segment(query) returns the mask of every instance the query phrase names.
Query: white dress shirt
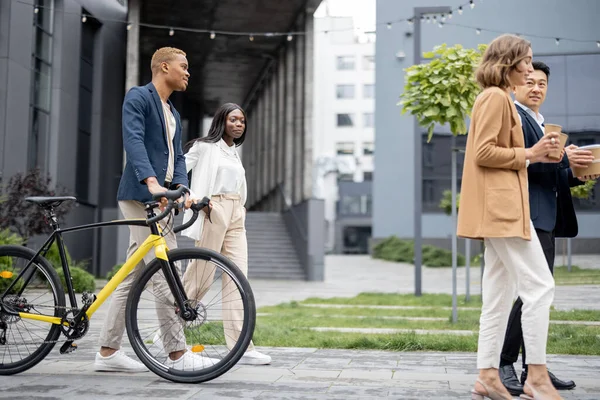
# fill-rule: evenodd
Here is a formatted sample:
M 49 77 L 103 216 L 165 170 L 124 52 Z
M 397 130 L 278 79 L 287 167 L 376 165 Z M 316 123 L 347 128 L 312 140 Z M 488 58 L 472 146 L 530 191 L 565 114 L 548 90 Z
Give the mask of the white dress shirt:
M 222 138 L 219 144 L 221 155 L 219 162 L 213 194 L 213 195 L 222 194 L 240 194 L 242 185 L 245 178 L 245 171 L 234 144 L 230 147 Z

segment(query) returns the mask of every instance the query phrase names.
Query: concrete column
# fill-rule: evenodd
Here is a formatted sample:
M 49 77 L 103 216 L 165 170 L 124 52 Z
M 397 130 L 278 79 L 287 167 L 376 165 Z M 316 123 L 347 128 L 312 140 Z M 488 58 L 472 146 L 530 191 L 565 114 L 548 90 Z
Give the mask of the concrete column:
M 286 133 L 285 129 L 286 113 L 285 103 L 286 89 L 286 59 L 285 48 L 280 51 L 278 65 L 278 73 L 277 77 L 278 81 L 278 103 L 277 108 L 278 112 L 277 135 L 277 151 L 276 174 L 277 185 L 283 183 L 285 179 L 285 141 Z M 278 203 L 277 210 L 282 212 L 284 206 L 281 194 L 278 197 Z
M 272 97 L 270 81 L 268 77 L 266 77 L 263 83 L 263 87 L 261 95 L 261 99 L 264 105 L 264 112 L 262 120 L 263 126 L 262 132 L 263 138 L 263 151 L 261 160 L 262 168 L 262 173 L 260 177 L 263 187 L 263 196 L 267 196 L 270 190 L 269 179 L 270 170 L 273 168 L 270 162 L 271 125 L 273 112 L 272 103 Z
M 304 157 L 303 164 L 303 199 L 308 199 L 312 197 L 312 176 L 313 154 L 313 96 L 314 74 L 314 65 L 313 61 L 314 53 L 314 18 L 312 13 L 306 15 L 304 42 L 304 71 L 305 75 L 304 84 L 304 131 L 302 136 Z
M 270 96 L 270 106 L 271 112 L 269 137 L 270 138 L 268 154 L 269 164 L 269 173 L 268 178 L 269 186 L 269 190 L 276 195 L 276 164 L 277 156 L 276 152 L 277 138 L 277 132 L 278 112 L 277 107 L 278 103 L 277 100 L 278 96 L 277 87 L 278 80 L 277 78 L 278 68 L 274 67 L 273 73 L 271 74 L 269 86 Z M 270 211 L 276 211 L 275 203 L 271 201 Z
M 286 49 L 285 76 L 285 123 L 284 152 L 285 174 L 284 180 L 285 196 L 288 201 L 292 202 L 294 167 L 293 161 L 294 145 L 294 133 L 295 93 L 295 54 L 295 43 L 291 42 Z
M 295 50 L 296 55 L 295 60 L 295 110 L 294 121 L 295 125 L 294 134 L 294 165 L 293 188 L 293 199 L 294 204 L 300 203 L 303 199 L 303 187 L 302 183 L 304 162 L 303 161 L 303 147 L 304 125 L 304 114 L 307 110 L 304 106 L 304 87 L 305 61 L 304 45 L 305 39 L 304 35 L 297 36 Z M 300 26 L 304 26 L 301 22 Z
M 131 28 L 127 33 L 127 40 L 126 73 L 126 91 L 128 91 L 131 87 L 139 85 L 139 57 L 140 53 L 139 49 L 140 15 L 140 0 L 128 0 L 128 20 L 131 24 Z

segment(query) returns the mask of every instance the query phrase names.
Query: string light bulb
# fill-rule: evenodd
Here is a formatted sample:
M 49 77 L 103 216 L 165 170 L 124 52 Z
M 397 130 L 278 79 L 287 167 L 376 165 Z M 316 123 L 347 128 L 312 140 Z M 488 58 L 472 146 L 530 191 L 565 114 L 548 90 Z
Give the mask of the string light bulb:
M 132 23 L 128 23 L 126 28 L 128 32 L 129 31 L 130 31 L 132 27 Z
M 474 9 L 475 5 L 474 0 L 470 0 L 469 4 L 471 9 Z
M 600 41 L 597 41 L 596 44 L 599 49 L 600 47 Z
M 82 23 L 85 23 L 87 20 L 87 16 L 85 15 L 83 15 L 81 19 Z
M 453 15 L 453 11 L 451 9 L 448 14 L 448 17 L 446 18 L 451 19 Z
M 479 35 L 481 34 L 481 29 L 477 28 L 476 30 L 476 34 Z
M 445 22 L 446 21 L 446 17 L 445 14 L 441 14 L 441 17 L 440 18 L 442 22 Z
M 413 18 L 409 18 L 407 21 L 409 25 L 413 25 Z
M 443 22 L 439 22 L 438 25 L 440 28 L 443 28 L 444 25 Z
M 290 34 L 288 34 L 287 37 L 287 41 L 289 42 L 293 40 L 293 36 Z
M 39 12 L 39 8 L 36 6 L 34 9 L 34 14 L 38 14 Z
M 174 36 L 175 31 L 174 30 L 172 27 L 169 31 L 169 36 Z
M 387 24 L 387 29 L 391 29 L 392 27 L 392 25 L 389 21 Z
M 555 43 L 558 47 L 560 43 L 560 39 L 558 38 L 555 39 Z
M 250 35 L 249 38 L 250 41 L 254 41 L 254 36 L 252 35 Z
M 462 6 L 459 6 L 458 10 L 458 14 L 461 15 L 463 14 L 463 10 Z
M 215 32 L 211 32 L 210 35 L 210 39 L 212 39 L 210 40 L 215 39 L 216 35 Z

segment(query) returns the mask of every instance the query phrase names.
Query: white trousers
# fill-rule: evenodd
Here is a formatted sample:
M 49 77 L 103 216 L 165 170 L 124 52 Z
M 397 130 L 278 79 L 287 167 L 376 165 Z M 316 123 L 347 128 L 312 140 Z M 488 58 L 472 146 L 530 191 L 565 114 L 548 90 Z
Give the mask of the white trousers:
M 483 294 L 478 347 L 477 369 L 498 368 L 510 311 L 516 294 L 523 300 L 522 317 L 523 340 L 527 349 L 527 364 L 546 364 L 546 349 L 548 333 L 550 307 L 554 297 L 554 280 L 550 271 L 534 227 L 531 221 L 531 241 L 518 238 L 485 238 L 485 268 L 482 285 Z

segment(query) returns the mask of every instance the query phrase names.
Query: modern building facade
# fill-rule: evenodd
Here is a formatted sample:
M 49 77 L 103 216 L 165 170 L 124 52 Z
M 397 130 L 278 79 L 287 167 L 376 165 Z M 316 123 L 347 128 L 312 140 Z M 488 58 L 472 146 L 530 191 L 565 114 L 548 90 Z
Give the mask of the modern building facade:
M 0 5 L 0 175 L 4 183 L 14 174 L 38 166 L 52 177 L 53 182 L 78 198 L 77 208 L 68 215 L 67 225 L 119 218 L 116 195 L 124 158 L 121 135 L 121 107 L 125 92 L 134 85 L 141 85 L 151 81 L 150 60 L 157 47 L 172 46 L 186 50 L 191 72 L 190 85 L 185 93 L 176 93 L 170 98 L 181 113 L 184 142 L 200 136 L 206 131 L 205 123 L 222 103 L 231 102 L 240 104 L 248 114 L 248 138 L 241 151 L 249 183 L 247 208 L 251 211 L 268 211 L 281 213 L 288 223 L 291 236 L 298 230 L 306 240 L 294 241 L 308 279 L 322 279 L 323 266 L 322 235 L 322 201 L 312 200 L 313 14 L 321 0 L 262 1 L 260 5 L 241 0 L 179 2 L 175 5 L 161 0 L 1 0 Z M 66 243 L 74 259 L 89 259 L 91 272 L 101 276 L 125 258 L 128 236 L 127 228 L 107 228 L 66 236 Z
M 122 166 L 121 121 L 121 105 L 125 89 L 125 62 L 126 24 L 117 21 L 127 21 L 127 9 L 118 0 L 5 0 L 0 2 L 0 172 L 3 185 L 16 173 L 37 167 L 52 178 L 53 183 L 79 199 L 78 204 L 68 216 L 65 225 L 98 221 L 105 217 L 104 210 L 116 207 L 116 192 Z M 90 259 L 92 272 L 99 265 L 101 236 L 100 231 L 84 231 L 65 236 L 69 250 L 75 259 Z
M 371 182 L 373 178 L 375 71 L 374 55 L 375 47 L 374 35 L 356 36 L 352 17 L 326 17 L 315 19 L 315 56 L 314 115 L 313 121 L 314 139 L 313 157 L 314 163 L 314 195 L 325 200 L 326 238 L 326 251 L 337 253 L 360 253 L 368 251 L 368 239 L 371 235 Z
M 600 5 L 595 0 L 583 0 L 575 4 L 557 0 L 541 1 L 474 2 L 474 9 L 464 5 L 461 13 L 457 12 L 463 1 L 438 2 L 377 0 L 376 82 L 375 119 L 376 135 L 375 174 L 373 185 L 373 238 L 377 240 L 393 235 L 412 239 L 414 231 L 414 179 L 422 179 L 423 193 L 422 233 L 426 241 L 448 246 L 454 227 L 451 220 L 438 207 L 443 191 L 450 188 L 451 155 L 450 151 L 451 143 L 447 127 L 436 128 L 436 135 L 428 145 L 424 138 L 415 139 L 414 120 L 409 114 L 401 115 L 398 103 L 404 84 L 405 69 L 413 64 L 414 26 L 406 22 L 387 24 L 391 22 L 411 18 L 415 7 L 448 6 L 454 10 L 452 19 L 447 19 L 440 28 L 441 14 L 436 15 L 435 23 L 421 22 L 421 49 L 426 52 L 443 43 L 475 47 L 481 43 L 488 43 L 502 32 L 519 34 L 531 41 L 535 59 L 546 62 L 551 69 L 547 99 L 541 111 L 547 121 L 561 125 L 573 144 L 582 145 L 600 142 L 600 110 L 597 106 L 596 96 L 600 89 L 600 46 L 596 43 L 600 38 L 600 28 L 596 22 Z M 579 226 L 579 237 L 573 241 L 573 251 L 597 253 L 600 249 L 600 187 L 596 187 L 591 200 L 575 200 Z M 423 177 L 415 177 L 415 140 L 423 140 L 422 162 Z M 465 137 L 458 137 L 455 145 L 464 147 Z M 458 172 L 459 182 L 462 171 L 459 158 Z

